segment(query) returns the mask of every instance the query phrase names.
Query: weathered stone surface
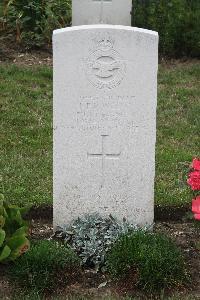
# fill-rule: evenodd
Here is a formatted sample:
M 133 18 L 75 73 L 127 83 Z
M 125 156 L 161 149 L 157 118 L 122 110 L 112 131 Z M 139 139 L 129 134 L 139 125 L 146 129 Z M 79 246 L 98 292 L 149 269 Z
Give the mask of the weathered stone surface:
M 72 25 L 75 26 L 80 25 L 99 24 L 103 24 L 122 25 L 131 26 L 131 18 L 132 0 L 72 0 Z
M 54 227 L 69 223 L 74 219 L 88 213 L 98 212 L 103 215 L 111 214 L 119 219 L 126 218 L 131 222 L 143 225 L 153 223 L 154 197 L 154 181 L 155 159 L 157 83 L 158 49 L 158 36 L 156 32 L 124 26 L 100 25 L 93 26 L 82 26 L 56 30 L 53 37 L 54 59 Z

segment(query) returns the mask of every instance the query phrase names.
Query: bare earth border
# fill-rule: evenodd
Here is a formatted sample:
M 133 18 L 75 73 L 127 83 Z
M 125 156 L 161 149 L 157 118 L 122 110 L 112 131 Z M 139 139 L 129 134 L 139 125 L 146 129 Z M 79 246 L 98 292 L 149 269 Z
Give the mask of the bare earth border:
M 60 297 L 64 297 L 61 299 L 81 299 L 78 297 L 85 297 L 92 300 L 99 299 L 111 299 L 115 300 L 122 299 L 127 295 L 137 297 L 137 299 L 167 299 L 173 295 L 177 295 L 177 297 L 172 299 L 180 299 L 187 300 L 200 299 L 200 251 L 197 246 L 200 235 L 199 229 L 191 222 L 171 222 L 156 222 L 155 227 L 154 226 L 156 232 L 160 232 L 171 237 L 182 250 L 188 267 L 188 271 L 191 276 L 191 281 L 185 286 L 181 286 L 176 289 L 170 290 L 166 290 L 165 297 L 167 298 L 160 298 L 159 295 L 149 295 L 138 290 L 129 282 L 118 282 L 110 281 L 106 274 L 96 273 L 92 270 L 83 270 L 81 278 L 77 278 L 77 282 L 61 288 L 59 286 L 54 295 L 46 295 L 44 299 L 54 299 L 50 296 Z M 31 225 L 31 239 L 36 240 L 47 239 L 53 234 L 52 221 L 39 219 L 41 220 L 32 220 Z M 11 300 L 13 294 L 19 293 L 19 291 L 8 278 L 6 275 L 6 266 L 1 269 L 0 278 L 0 299 L 6 299 Z M 75 298 L 66 298 L 74 295 Z M 106 285 L 103 284 L 107 281 Z
M 181 221 L 188 218 L 188 216 L 191 212 L 191 210 L 190 206 L 185 206 L 181 207 L 175 206 L 166 206 L 162 207 L 158 205 L 156 205 L 154 210 L 155 214 L 155 222 L 160 221 L 164 222 L 169 221 Z M 53 206 L 51 205 L 43 205 L 39 206 L 33 206 L 27 214 L 26 217 L 28 220 L 32 220 L 32 219 L 36 220 L 43 219 L 48 220 L 52 220 L 53 218 Z

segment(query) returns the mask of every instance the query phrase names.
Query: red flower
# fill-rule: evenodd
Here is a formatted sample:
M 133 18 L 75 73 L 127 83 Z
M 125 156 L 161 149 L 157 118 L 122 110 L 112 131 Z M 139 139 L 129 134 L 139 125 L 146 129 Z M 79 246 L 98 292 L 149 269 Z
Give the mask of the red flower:
M 200 214 L 194 214 L 194 216 L 195 220 L 199 220 L 200 222 Z
M 197 196 L 197 198 L 192 200 L 192 212 L 194 213 L 194 217 L 196 220 L 200 220 L 200 196 Z
M 189 174 L 189 179 L 188 177 L 187 183 L 191 186 L 192 190 L 200 190 L 200 171 L 194 171 Z
M 192 164 L 192 168 L 197 171 L 200 171 L 200 159 L 196 158 L 194 158 Z

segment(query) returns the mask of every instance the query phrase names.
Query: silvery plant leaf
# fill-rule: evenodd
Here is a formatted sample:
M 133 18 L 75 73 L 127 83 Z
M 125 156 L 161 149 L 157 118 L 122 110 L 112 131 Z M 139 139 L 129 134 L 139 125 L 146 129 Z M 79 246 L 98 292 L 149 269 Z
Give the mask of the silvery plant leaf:
M 124 218 L 122 222 L 119 222 L 111 215 L 106 218 L 104 218 L 97 214 L 87 215 L 74 221 L 72 225 L 61 228 L 55 233 L 54 237 L 64 239 L 67 244 L 73 249 L 75 250 L 82 260 L 82 265 L 89 268 L 93 267 L 97 271 L 98 271 L 105 266 L 105 256 L 111 245 L 123 234 L 131 232 L 139 228 L 135 225 L 129 224 Z

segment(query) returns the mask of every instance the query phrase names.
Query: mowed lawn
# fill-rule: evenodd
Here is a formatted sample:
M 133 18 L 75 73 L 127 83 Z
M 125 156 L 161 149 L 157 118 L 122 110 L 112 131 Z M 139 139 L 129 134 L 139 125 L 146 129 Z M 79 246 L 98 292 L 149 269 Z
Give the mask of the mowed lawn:
M 27 67 L 3 64 L 0 67 L 0 74 L 1 138 L 1 186 L 6 199 L 19 205 L 32 204 L 51 204 L 53 200 L 52 193 L 52 68 L 44 66 L 38 67 Z M 160 66 L 159 73 L 158 100 L 157 131 L 155 197 L 156 204 L 165 205 L 182 205 L 191 203 L 192 194 L 186 183 L 188 168 L 193 157 L 200 156 L 200 63 L 192 62 L 173 66 Z

